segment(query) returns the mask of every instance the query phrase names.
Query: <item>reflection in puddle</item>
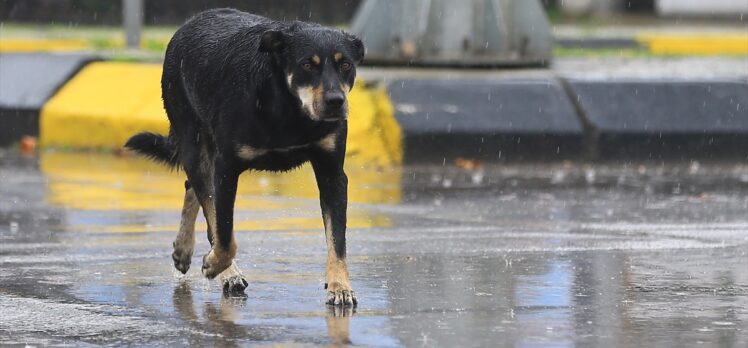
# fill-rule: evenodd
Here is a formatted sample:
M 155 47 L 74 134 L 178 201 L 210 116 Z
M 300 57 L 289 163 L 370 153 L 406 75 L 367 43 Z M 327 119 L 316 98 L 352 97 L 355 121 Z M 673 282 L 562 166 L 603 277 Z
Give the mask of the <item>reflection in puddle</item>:
M 542 274 L 517 275 L 516 285 L 514 289 L 515 306 L 513 310 L 516 325 L 526 333 L 524 338 L 519 341 L 519 346 L 530 346 L 542 344 L 544 340 L 532 339 L 547 336 L 547 331 L 568 332 L 573 328 L 571 295 L 573 288 L 573 275 L 571 271 L 572 266 L 569 261 L 559 260 L 550 260 L 545 270 Z M 571 341 L 558 337 L 554 342 L 554 347 L 570 347 L 575 345 Z
M 182 205 L 184 174 L 140 158 L 125 158 L 102 154 L 60 153 L 49 152 L 43 154 L 40 161 L 41 169 L 48 179 L 48 194 L 46 198 L 49 203 L 71 209 L 67 228 L 80 231 L 117 232 L 175 231 L 178 227 L 178 218 L 168 225 L 152 225 L 140 221 L 144 212 L 178 211 Z M 236 204 L 237 214 L 235 224 L 236 230 L 318 229 L 322 224 L 319 212 L 318 193 L 312 170 L 306 165 L 301 168 L 287 173 L 245 172 L 240 179 Z M 349 200 L 352 204 L 396 204 L 401 200 L 400 188 L 401 172 L 395 168 L 368 168 L 351 161 L 345 166 L 349 176 Z M 389 221 L 385 216 L 368 214 L 360 210 L 350 209 L 349 228 L 389 226 Z M 197 229 L 206 229 L 205 223 L 198 223 Z M 284 214 L 283 219 L 278 219 L 278 210 Z
M 172 299 L 175 311 L 186 326 L 190 327 L 195 331 L 208 333 L 212 340 L 212 345 L 224 347 L 236 347 L 241 346 L 241 340 L 265 341 L 271 337 L 271 331 L 258 326 L 238 325 L 237 321 L 241 320 L 241 311 L 246 309 L 246 296 L 234 297 L 222 296 L 217 304 L 209 301 L 194 301 L 190 281 L 182 280 L 174 288 Z M 192 341 L 188 338 L 186 343 L 190 345 L 204 345 L 206 342 Z M 202 308 L 202 318 L 198 313 L 198 307 Z
M 355 313 L 355 309 L 348 307 L 343 308 L 335 307 L 328 307 L 328 314 L 326 318 L 328 334 L 330 338 L 332 347 L 347 347 L 352 343 L 350 337 L 350 322 L 351 318 Z

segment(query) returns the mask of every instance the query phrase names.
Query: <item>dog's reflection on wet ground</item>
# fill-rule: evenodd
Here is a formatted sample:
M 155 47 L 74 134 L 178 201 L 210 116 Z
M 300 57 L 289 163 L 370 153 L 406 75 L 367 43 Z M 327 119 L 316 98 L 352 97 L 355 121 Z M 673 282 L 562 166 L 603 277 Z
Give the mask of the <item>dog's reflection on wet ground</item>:
M 196 331 L 206 333 L 206 337 L 214 346 L 229 347 L 237 347 L 252 341 L 265 341 L 278 339 L 277 335 L 283 336 L 282 329 L 268 326 L 242 325 L 236 323 L 242 318 L 241 311 L 250 310 L 246 306 L 248 296 L 243 294 L 239 295 L 227 293 L 223 294 L 217 303 L 205 301 L 202 305 L 202 317 L 199 311 L 200 302 L 194 300 L 190 282 L 183 279 L 174 287 L 173 296 L 173 302 L 174 308 L 180 319 L 192 329 Z M 340 307 L 327 306 L 326 323 L 330 346 L 335 347 L 346 347 L 352 344 L 349 331 L 350 319 L 357 311 L 350 306 Z M 193 345 L 202 345 L 207 343 L 193 335 L 185 335 L 186 343 Z
M 212 337 L 212 345 L 224 347 L 239 347 L 241 341 L 247 340 L 258 341 L 264 341 L 270 339 L 270 332 L 261 327 L 237 325 L 236 320 L 240 318 L 239 311 L 246 305 L 247 296 L 222 296 L 218 303 L 208 302 L 203 303 L 203 320 L 201 321 L 193 296 L 190 283 L 182 280 L 173 290 L 173 302 L 175 310 L 183 321 L 196 331 L 207 333 Z M 202 345 L 206 342 L 199 341 L 193 342 L 195 335 L 186 335 L 189 345 Z
M 349 329 L 350 319 L 355 313 L 355 308 L 349 306 L 339 307 L 328 306 L 328 313 L 326 319 L 328 333 L 333 347 L 345 347 L 351 344 Z

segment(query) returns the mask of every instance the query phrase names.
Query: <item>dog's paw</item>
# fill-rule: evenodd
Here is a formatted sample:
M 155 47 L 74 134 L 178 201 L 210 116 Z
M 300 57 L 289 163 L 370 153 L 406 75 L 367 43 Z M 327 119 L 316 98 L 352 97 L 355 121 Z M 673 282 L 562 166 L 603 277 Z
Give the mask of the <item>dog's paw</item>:
M 174 247 L 174 251 L 172 254 L 172 260 L 173 258 L 175 268 L 181 272 L 182 274 L 186 274 L 189 269 L 191 265 L 192 251 L 187 251 L 181 248 L 177 248 L 175 243 Z
M 228 257 L 218 257 L 212 249 L 208 254 L 206 254 L 203 258 L 202 272 L 204 276 L 210 279 L 214 278 L 228 268 L 232 263 L 232 259 Z
M 244 290 L 248 287 L 248 283 L 243 276 L 239 275 L 238 276 L 234 276 L 223 281 L 223 292 L 227 294 L 235 294 L 244 293 Z
M 223 292 L 226 294 L 242 294 L 247 287 L 248 287 L 248 283 L 242 274 L 241 271 L 236 264 L 236 262 L 232 262 L 230 266 L 219 275 L 219 279 L 223 282 Z
M 338 282 L 333 284 L 328 284 L 327 289 L 327 293 L 326 304 L 334 306 L 350 306 L 354 307 L 357 305 L 358 301 L 354 291 L 352 289 L 341 286 Z

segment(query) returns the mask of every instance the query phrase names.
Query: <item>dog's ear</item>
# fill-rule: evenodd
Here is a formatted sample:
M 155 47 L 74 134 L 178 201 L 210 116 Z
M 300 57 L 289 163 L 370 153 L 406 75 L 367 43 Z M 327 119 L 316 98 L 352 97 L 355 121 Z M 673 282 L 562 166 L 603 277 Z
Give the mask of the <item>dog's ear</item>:
M 356 64 L 358 64 L 362 62 L 364 58 L 365 52 L 365 48 L 362 40 L 355 36 L 350 34 L 347 34 L 350 46 L 352 49 L 353 58 Z
M 270 30 L 262 34 L 260 42 L 259 51 L 268 53 L 275 52 L 283 48 L 285 38 L 283 33 L 279 31 Z

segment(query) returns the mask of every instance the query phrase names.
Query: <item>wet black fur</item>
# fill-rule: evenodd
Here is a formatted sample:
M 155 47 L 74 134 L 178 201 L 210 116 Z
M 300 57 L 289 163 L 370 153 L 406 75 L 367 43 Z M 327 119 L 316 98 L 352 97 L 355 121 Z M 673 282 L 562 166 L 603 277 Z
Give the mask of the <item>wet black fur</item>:
M 219 247 L 228 248 L 232 233 L 233 209 L 239 173 L 249 169 L 276 171 L 287 171 L 311 160 L 320 191 L 320 198 L 323 211 L 331 211 L 336 251 L 340 258 L 345 258 L 345 233 L 347 197 L 347 179 L 343 170 L 347 124 L 347 105 L 324 105 L 323 121 L 311 120 L 286 82 L 288 73 L 294 73 L 293 87 L 324 84 L 326 99 L 339 97 L 341 82 L 353 87 L 356 65 L 363 59 L 364 49 L 360 40 L 344 32 L 304 22 L 280 22 L 231 9 L 218 9 L 200 13 L 191 19 L 175 33 L 167 48 L 162 78 L 162 96 L 170 124 L 169 137 L 148 133 L 141 133 L 132 137 L 125 146 L 137 152 L 166 164 L 182 167 L 202 206 L 211 202 L 210 197 L 214 197 Z M 271 152 L 248 161 L 237 157 L 237 147 L 246 145 Z M 313 144 L 333 133 L 337 134 L 334 151 L 327 151 Z M 327 58 L 340 51 L 351 67 L 345 72 L 342 65 Z M 305 69 L 314 53 L 324 57 L 324 63 L 311 70 Z M 287 151 L 272 151 L 274 149 L 292 149 Z

